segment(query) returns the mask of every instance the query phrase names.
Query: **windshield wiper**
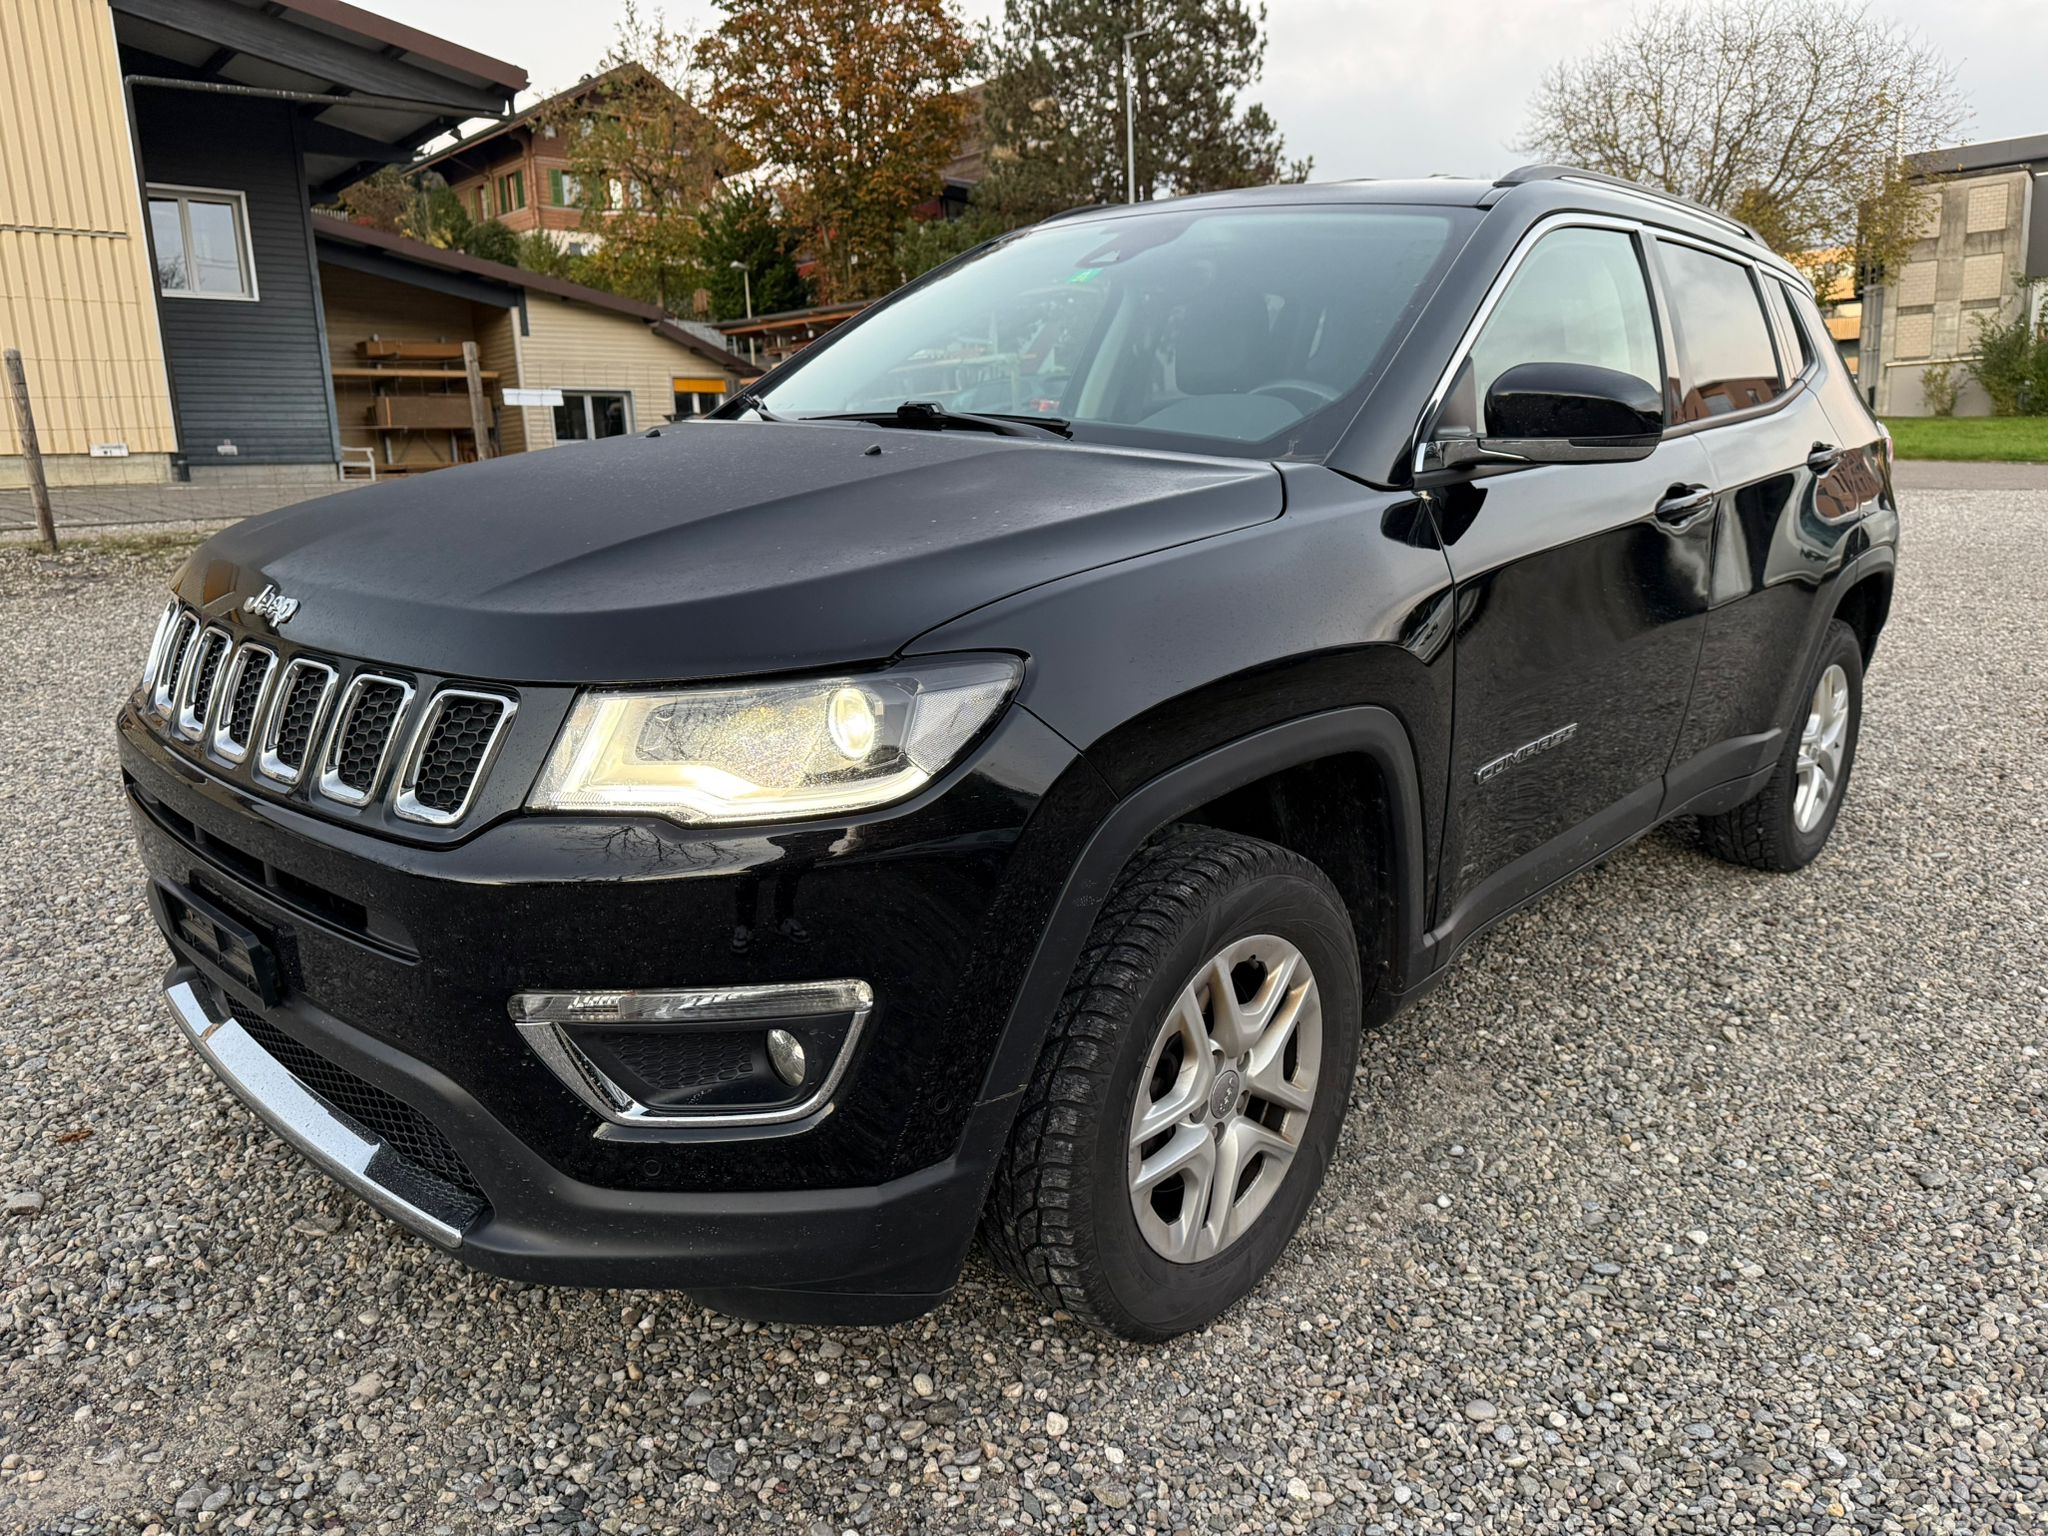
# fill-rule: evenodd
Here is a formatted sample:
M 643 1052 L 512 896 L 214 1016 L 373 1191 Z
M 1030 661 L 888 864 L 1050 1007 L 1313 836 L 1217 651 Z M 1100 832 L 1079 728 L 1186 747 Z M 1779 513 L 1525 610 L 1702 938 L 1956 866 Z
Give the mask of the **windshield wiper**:
M 725 403 L 729 405 L 737 405 L 753 411 L 759 420 L 775 423 L 779 423 L 796 419 L 784 417 L 769 410 L 758 393 L 752 388 L 735 393 Z
M 876 425 L 928 430 L 963 430 L 982 431 L 996 435 L 1021 437 L 1031 435 L 1032 429 L 1062 438 L 1072 437 L 1072 425 L 1062 418 L 1032 414 L 968 413 L 953 411 L 932 401 L 905 401 L 892 411 L 843 413 L 806 416 L 803 420 L 852 421 Z

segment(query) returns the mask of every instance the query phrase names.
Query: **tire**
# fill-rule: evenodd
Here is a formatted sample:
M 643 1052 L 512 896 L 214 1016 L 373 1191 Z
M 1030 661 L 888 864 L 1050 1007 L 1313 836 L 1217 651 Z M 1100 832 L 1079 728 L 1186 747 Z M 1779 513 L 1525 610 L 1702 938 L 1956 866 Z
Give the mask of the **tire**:
M 1197 827 L 1178 827 L 1140 849 L 1118 879 L 1085 945 L 1050 1029 L 996 1174 L 982 1220 L 982 1240 L 999 1265 L 1044 1300 L 1104 1332 L 1154 1342 L 1205 1326 L 1254 1288 L 1293 1237 L 1321 1183 L 1339 1135 L 1358 1051 L 1361 1005 L 1359 950 L 1344 903 L 1326 876 L 1306 859 L 1272 844 Z M 1241 1156 L 1230 1202 L 1206 1222 L 1185 1220 L 1202 1196 L 1186 1171 L 1142 1197 L 1133 1190 L 1153 1164 L 1148 1149 L 1195 1144 L 1202 1133 L 1212 1137 L 1210 1186 L 1221 1189 L 1232 1159 Z M 1201 1095 L 1189 1039 L 1214 1043 L 1205 1107 L 1149 1140 L 1134 1140 L 1141 1090 L 1148 1115 L 1162 1116 Z M 1239 1007 L 1215 1017 L 1214 976 L 1235 977 Z M 1299 1137 L 1290 1159 L 1269 1161 L 1288 1137 Z M 1220 1045 L 1255 1037 L 1260 1043 L 1230 1055 Z M 1236 1112 L 1219 1103 L 1242 1086 L 1246 1091 Z M 1184 1001 L 1200 1003 L 1192 1036 Z M 1296 1101 L 1261 1098 L 1257 1083 Z
M 1702 841 L 1708 851 L 1725 860 L 1766 871 L 1790 872 L 1806 866 L 1828 841 L 1849 787 L 1859 735 L 1863 686 L 1863 661 L 1860 643 L 1851 627 L 1838 620 L 1830 622 L 1818 654 L 1796 698 L 1783 752 L 1766 787 L 1747 802 L 1724 814 L 1699 819 Z M 1837 767 L 1823 808 L 1803 826 L 1802 765 L 1814 727 L 1825 720 L 1819 694 L 1831 674 L 1837 674 L 1846 695 L 1846 712 L 1834 757 Z

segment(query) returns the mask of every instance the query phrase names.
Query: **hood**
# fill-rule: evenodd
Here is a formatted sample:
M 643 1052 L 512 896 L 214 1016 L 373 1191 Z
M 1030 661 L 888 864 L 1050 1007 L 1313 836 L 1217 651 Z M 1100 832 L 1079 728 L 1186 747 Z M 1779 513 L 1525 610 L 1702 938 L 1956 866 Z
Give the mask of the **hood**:
M 671 681 L 828 667 L 886 658 L 920 633 L 978 606 L 1062 576 L 1274 518 L 1282 511 L 1281 477 L 1272 465 L 1027 439 L 838 425 L 716 422 L 554 449 L 341 493 L 263 515 L 218 534 L 194 555 L 180 586 L 187 599 L 219 610 L 272 584 L 299 605 L 281 633 L 294 644 L 389 665 L 510 683 Z

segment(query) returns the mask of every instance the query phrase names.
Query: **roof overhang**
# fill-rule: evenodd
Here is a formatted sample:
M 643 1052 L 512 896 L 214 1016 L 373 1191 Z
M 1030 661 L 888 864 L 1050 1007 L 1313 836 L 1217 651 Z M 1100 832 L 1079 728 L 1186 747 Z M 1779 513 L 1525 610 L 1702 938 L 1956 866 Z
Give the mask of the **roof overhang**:
M 380 165 L 405 160 L 421 144 L 472 117 L 504 117 L 527 82 L 525 70 L 338 0 L 110 0 L 118 40 L 130 53 L 147 56 L 148 69 L 130 69 L 130 79 L 143 88 L 198 89 L 296 102 L 308 117 L 303 145 L 309 184 L 317 196 L 336 190 Z

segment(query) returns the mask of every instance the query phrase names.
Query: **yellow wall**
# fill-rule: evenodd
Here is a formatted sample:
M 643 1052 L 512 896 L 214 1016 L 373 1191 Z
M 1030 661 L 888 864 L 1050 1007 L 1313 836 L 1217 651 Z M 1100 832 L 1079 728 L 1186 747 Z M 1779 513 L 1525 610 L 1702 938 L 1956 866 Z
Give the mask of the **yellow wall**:
M 21 350 L 50 481 L 163 478 L 164 458 L 84 459 L 93 443 L 125 442 L 132 457 L 174 453 L 176 444 L 110 10 L 104 0 L 0 0 L 0 346 Z M 11 407 L 0 405 L 0 485 L 21 483 L 20 446 Z
M 479 305 L 475 307 L 480 368 L 498 373 L 498 389 L 521 383 L 523 359 L 517 309 L 498 310 Z M 530 415 L 547 415 L 518 408 L 504 408 L 501 403 L 497 416 L 498 448 L 501 453 L 523 453 L 529 446 L 526 418 Z
M 662 424 L 673 411 L 673 379 L 680 376 L 704 377 L 717 369 L 700 354 L 656 334 L 644 321 L 535 292 L 528 292 L 529 334 L 520 339 L 522 386 L 533 388 L 629 391 L 633 396 L 633 427 L 640 432 Z M 553 414 L 547 408 L 520 408 L 503 411 L 500 432 L 518 431 L 526 449 L 554 446 Z

